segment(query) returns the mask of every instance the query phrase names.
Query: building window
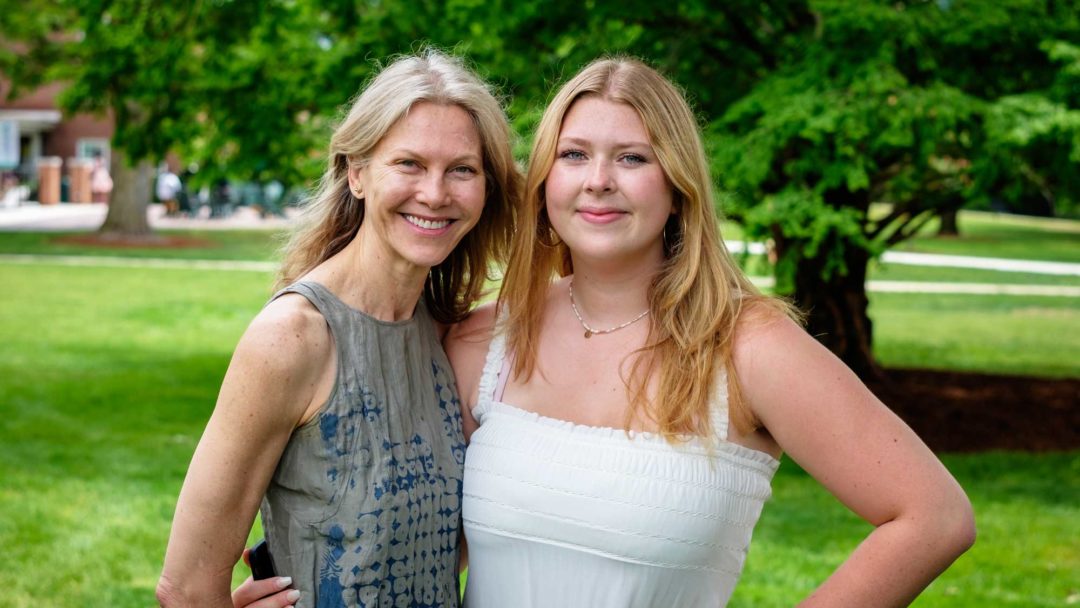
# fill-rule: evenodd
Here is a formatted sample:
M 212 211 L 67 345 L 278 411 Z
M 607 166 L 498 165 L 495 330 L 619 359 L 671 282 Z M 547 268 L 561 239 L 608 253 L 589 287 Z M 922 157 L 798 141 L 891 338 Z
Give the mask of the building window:
M 0 120 L 0 170 L 17 168 L 20 162 L 19 135 L 18 124 L 12 120 Z
M 76 143 L 76 157 L 80 159 L 92 159 L 100 155 L 106 166 L 110 166 L 110 147 L 108 138 L 79 138 Z

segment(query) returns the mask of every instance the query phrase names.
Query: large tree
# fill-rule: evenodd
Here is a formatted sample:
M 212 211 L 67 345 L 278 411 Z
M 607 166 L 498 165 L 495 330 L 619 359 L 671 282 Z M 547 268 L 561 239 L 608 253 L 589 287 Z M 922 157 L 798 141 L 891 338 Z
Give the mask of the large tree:
M 0 69 L 14 81 L 13 95 L 28 86 L 56 80 L 68 83 L 59 100 L 66 113 L 85 112 L 110 116 L 115 124 L 112 171 L 115 185 L 111 208 L 101 230 L 108 236 L 144 236 L 150 233 L 145 211 L 150 195 L 151 162 L 162 158 L 176 144 L 192 134 L 182 89 L 197 69 L 197 65 L 184 61 L 196 28 L 199 3 L 188 6 L 135 1 L 99 2 L 88 0 L 66 2 L 41 2 L 31 11 L 20 3 L 4 1 L 0 11 L 9 16 L 0 22 L 0 28 L 9 42 L 0 58 Z
M 771 241 L 777 254 L 776 278 L 780 292 L 789 294 L 809 315 L 809 330 L 864 377 L 881 374 L 872 353 L 872 324 L 867 312 L 866 278 L 869 261 L 882 251 L 914 235 L 937 212 L 956 208 L 962 201 L 998 195 L 1002 175 L 1016 174 L 1009 162 L 1028 153 L 1026 168 L 1042 184 L 1068 165 L 1075 176 L 1080 155 L 1037 149 L 1050 158 L 1036 158 L 1032 138 L 1019 138 L 1011 149 L 1003 149 L 1009 130 L 1031 128 L 1031 119 L 1065 112 L 1055 124 L 1062 128 L 1071 121 L 1068 107 L 1050 98 L 1062 70 L 1040 46 L 1045 40 L 1076 40 L 1080 33 L 1080 13 L 1074 3 L 1009 0 L 990 2 L 844 2 L 824 0 L 813 3 L 821 21 L 816 31 L 711 123 L 715 171 L 731 198 L 733 215 L 748 226 L 750 234 Z M 1044 138 L 1062 134 L 1061 129 L 1036 129 Z

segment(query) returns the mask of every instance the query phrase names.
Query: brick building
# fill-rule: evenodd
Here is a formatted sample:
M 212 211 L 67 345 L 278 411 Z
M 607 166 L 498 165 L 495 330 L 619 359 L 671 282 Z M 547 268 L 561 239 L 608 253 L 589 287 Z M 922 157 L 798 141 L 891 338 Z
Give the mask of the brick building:
M 65 117 L 59 109 L 55 100 L 65 85 L 58 83 L 52 83 L 25 93 L 14 100 L 8 100 L 9 83 L 0 78 L 0 174 L 7 174 L 9 186 L 12 174 L 22 183 L 37 189 L 42 165 L 60 163 L 61 173 L 63 200 L 70 200 L 72 171 L 82 162 L 89 161 L 99 154 L 108 166 L 110 158 L 110 140 L 113 133 L 112 120 L 83 114 Z

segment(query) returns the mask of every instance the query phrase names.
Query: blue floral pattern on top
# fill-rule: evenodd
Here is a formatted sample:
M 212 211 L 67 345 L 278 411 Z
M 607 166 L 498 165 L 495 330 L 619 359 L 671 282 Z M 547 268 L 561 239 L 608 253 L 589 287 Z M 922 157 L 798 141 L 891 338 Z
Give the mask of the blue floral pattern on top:
M 322 608 L 369 607 L 428 607 L 457 606 L 459 595 L 457 567 L 465 444 L 461 426 L 460 404 L 448 362 L 425 310 L 419 305 L 412 321 L 399 324 L 381 323 L 345 306 L 327 292 L 296 289 L 314 303 L 327 319 L 339 349 L 338 383 L 320 414 L 308 425 L 297 431 L 287 446 L 263 504 L 264 527 L 280 574 L 292 576 L 303 596 L 297 606 Z

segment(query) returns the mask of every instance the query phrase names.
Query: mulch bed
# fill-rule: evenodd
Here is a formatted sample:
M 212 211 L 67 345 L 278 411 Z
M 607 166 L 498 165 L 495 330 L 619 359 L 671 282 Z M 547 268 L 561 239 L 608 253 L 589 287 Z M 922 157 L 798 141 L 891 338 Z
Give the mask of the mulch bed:
M 1080 450 L 1080 379 L 1054 379 L 906 369 L 888 369 L 886 382 L 869 382 L 871 389 L 921 436 L 935 452 L 972 452 L 990 450 L 1017 450 L 1035 452 Z
M 57 243 L 81 245 L 85 246 L 128 249 L 135 248 L 168 249 L 207 248 L 217 247 L 216 243 L 211 240 L 153 233 L 145 235 L 134 235 L 101 233 L 70 235 L 56 238 L 52 241 Z

